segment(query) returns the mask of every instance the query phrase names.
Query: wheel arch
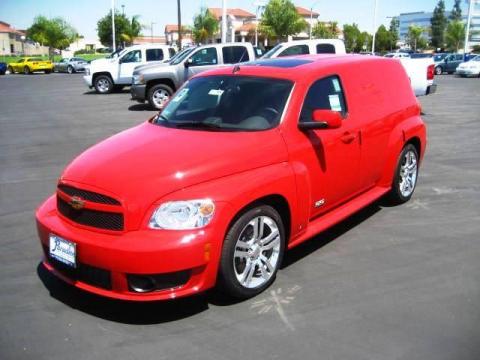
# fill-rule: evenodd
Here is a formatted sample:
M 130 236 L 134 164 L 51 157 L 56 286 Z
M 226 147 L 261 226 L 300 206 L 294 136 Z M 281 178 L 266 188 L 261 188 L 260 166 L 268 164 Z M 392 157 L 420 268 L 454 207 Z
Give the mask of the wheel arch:
M 147 81 L 146 88 L 146 93 L 154 86 L 159 84 L 163 84 L 169 86 L 174 92 L 176 91 L 176 87 L 172 79 L 168 78 L 162 78 L 158 79 L 154 79 Z
M 110 72 L 106 71 L 101 71 L 103 72 L 95 72 L 92 76 L 92 84 L 93 84 L 98 76 L 104 75 L 109 76 L 113 84 L 115 84 L 115 83 L 112 76 Z

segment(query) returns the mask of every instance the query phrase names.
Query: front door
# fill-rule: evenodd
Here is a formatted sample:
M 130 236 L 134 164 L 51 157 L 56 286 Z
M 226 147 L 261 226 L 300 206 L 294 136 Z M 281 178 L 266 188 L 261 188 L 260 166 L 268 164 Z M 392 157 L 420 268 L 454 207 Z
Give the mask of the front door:
M 191 77 L 199 73 L 218 67 L 218 55 L 216 47 L 207 47 L 200 49 L 190 56 L 186 61 L 188 65 L 185 67 L 185 71 L 184 80 L 186 81 Z
M 141 64 L 142 60 L 142 54 L 141 50 L 132 50 L 124 55 L 119 60 L 119 69 L 118 84 L 131 84 L 132 79 L 133 71 L 135 67 Z
M 303 131 L 303 145 L 302 157 L 309 176 L 312 191 L 311 196 L 311 205 L 310 217 L 314 217 L 342 203 L 362 190 L 362 183 L 359 179 L 360 162 L 361 152 L 360 129 L 354 118 L 348 114 L 347 104 L 339 76 L 334 75 L 316 81 L 310 86 L 302 108 L 299 121 L 312 121 L 312 114 L 314 109 L 323 109 L 342 112 L 343 120 L 341 127 L 336 129 L 320 129 Z

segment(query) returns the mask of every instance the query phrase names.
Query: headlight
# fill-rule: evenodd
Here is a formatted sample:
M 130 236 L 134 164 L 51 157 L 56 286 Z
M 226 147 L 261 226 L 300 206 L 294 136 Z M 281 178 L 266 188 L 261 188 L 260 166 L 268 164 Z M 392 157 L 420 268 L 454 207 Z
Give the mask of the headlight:
M 166 202 L 158 207 L 153 214 L 149 222 L 149 227 L 153 229 L 160 229 L 183 230 L 199 228 L 206 226 L 211 220 L 213 216 L 215 208 L 213 201 L 209 199 L 197 199 L 199 200 L 178 201 Z
M 133 75 L 133 83 L 136 84 L 144 84 L 144 77 L 141 73 L 140 75 Z

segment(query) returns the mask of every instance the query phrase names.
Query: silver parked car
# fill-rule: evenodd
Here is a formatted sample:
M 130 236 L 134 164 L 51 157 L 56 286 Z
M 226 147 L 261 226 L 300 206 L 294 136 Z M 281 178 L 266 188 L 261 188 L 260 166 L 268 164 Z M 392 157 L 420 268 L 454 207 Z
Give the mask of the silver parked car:
M 77 72 L 82 72 L 85 70 L 85 66 L 89 63 L 84 59 L 76 57 L 72 57 L 74 58 L 64 58 L 59 61 L 61 62 L 54 63 L 54 71 L 57 72 L 66 72 L 70 74 Z

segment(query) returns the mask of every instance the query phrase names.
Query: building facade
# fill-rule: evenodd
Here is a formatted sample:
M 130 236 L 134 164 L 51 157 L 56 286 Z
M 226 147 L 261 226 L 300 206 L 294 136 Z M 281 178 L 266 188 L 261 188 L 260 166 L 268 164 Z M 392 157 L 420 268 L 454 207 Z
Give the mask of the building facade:
M 48 47 L 44 46 L 26 39 L 26 31 L 16 29 L 6 22 L 0 21 L 0 55 L 23 55 L 27 56 L 38 55 L 48 55 Z

